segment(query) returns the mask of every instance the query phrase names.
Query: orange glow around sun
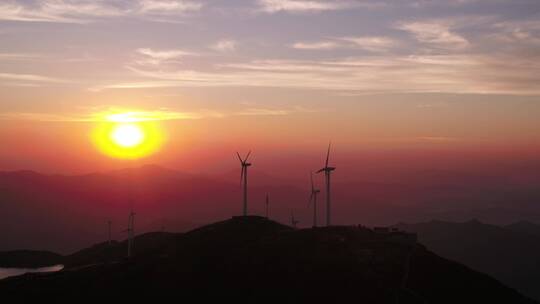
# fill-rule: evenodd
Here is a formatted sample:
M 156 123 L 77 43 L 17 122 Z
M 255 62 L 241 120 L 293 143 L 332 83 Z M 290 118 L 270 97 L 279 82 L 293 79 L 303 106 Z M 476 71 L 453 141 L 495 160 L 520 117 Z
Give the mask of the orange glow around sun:
M 147 120 L 136 112 L 127 112 L 125 113 L 109 114 L 104 116 L 103 121 L 99 122 L 97 126 L 92 133 L 92 140 L 100 152 L 106 155 L 114 158 L 129 159 L 136 159 L 148 156 L 160 150 L 165 140 L 165 135 L 157 120 Z

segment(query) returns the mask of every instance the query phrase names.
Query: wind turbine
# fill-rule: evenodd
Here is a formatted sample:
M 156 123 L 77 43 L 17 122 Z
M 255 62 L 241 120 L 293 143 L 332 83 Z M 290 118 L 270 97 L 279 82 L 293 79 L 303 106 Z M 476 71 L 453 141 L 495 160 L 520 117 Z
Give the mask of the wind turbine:
M 299 221 L 295 219 L 294 214 L 291 210 L 291 223 L 294 228 L 297 228 L 297 223 L 298 225 Z
M 269 196 L 270 195 L 266 194 L 266 198 L 265 205 L 266 209 L 265 211 L 265 215 L 268 220 L 269 216 Z
M 317 171 L 317 173 L 325 172 L 326 192 L 326 225 L 329 226 L 331 225 L 331 189 L 330 184 L 331 172 L 335 170 L 337 168 L 333 167 L 329 167 L 329 157 L 330 153 L 331 143 L 329 143 L 325 165 L 326 166 Z
M 132 209 L 129 214 L 128 221 L 128 227 L 126 231 L 128 234 L 128 258 L 130 258 L 132 254 L 133 247 L 134 241 L 134 228 L 135 216 L 136 214 Z
M 110 246 L 112 241 L 111 236 L 111 231 L 112 221 L 110 220 L 106 221 L 108 222 L 108 245 Z
M 320 190 L 315 188 L 313 178 L 313 174 L 312 171 L 310 176 L 311 178 L 311 193 L 309 201 L 308 206 L 312 204 L 313 204 L 313 227 L 317 227 L 317 197 L 320 192 Z
M 253 164 L 247 162 L 248 159 L 251 153 L 251 151 L 249 151 L 249 152 L 243 160 L 238 152 L 237 151 L 237 155 L 239 160 L 241 164 L 241 176 L 240 181 L 241 185 L 243 181 L 243 216 L 247 216 L 247 198 L 248 200 L 247 193 L 247 168 Z

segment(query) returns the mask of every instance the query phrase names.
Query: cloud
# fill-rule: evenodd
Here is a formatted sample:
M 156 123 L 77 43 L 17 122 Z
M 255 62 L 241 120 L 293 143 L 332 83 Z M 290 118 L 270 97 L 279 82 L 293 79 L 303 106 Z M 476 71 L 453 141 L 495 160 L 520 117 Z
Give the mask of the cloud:
M 236 112 L 235 113 L 234 115 L 245 116 L 278 116 L 287 115 L 291 114 L 291 110 L 281 109 L 277 109 L 257 108 L 249 108 L 244 110 Z
M 92 90 L 180 87 L 273 87 L 318 90 L 330 90 L 337 94 L 355 96 L 360 94 L 432 92 L 496 94 L 538 94 L 540 74 L 539 65 L 540 25 L 534 12 L 522 17 L 513 14 L 494 16 L 465 15 L 460 6 L 447 11 L 443 0 L 431 1 L 441 4 L 425 9 L 411 9 L 408 4 L 400 4 L 404 11 L 392 10 L 378 18 L 365 20 L 371 29 L 348 27 L 366 12 L 353 10 L 363 5 L 368 7 L 374 3 L 393 5 L 392 1 L 251 0 L 260 10 L 269 13 L 317 12 L 347 10 L 346 14 L 339 15 L 281 16 L 242 15 L 242 25 L 236 23 L 232 26 L 254 26 L 234 40 L 223 31 L 217 39 L 207 31 L 253 9 L 253 4 L 237 15 L 224 14 L 213 7 L 203 12 L 216 15 L 205 15 L 197 24 L 205 26 L 187 30 L 184 26 L 170 26 L 170 35 L 149 36 L 145 34 L 133 38 L 142 47 L 130 52 L 121 53 L 134 42 L 130 41 L 118 44 L 111 57 L 106 52 L 110 46 L 92 43 L 90 49 L 77 48 L 69 50 L 67 45 L 62 45 L 64 36 L 52 37 L 57 34 L 55 27 L 43 27 L 38 30 L 60 43 L 56 54 L 41 50 L 39 45 L 25 46 L 17 52 L 18 35 L 25 35 L 28 27 L 8 26 L 6 53 L 0 53 L 0 61 L 15 69 L 0 75 L 3 85 L 46 85 L 64 81 L 47 74 L 53 60 L 65 74 L 68 70 L 66 64 L 82 50 L 94 54 L 105 54 L 100 58 L 88 57 L 80 60 L 102 60 L 102 64 L 76 64 L 82 69 L 69 69 L 73 78 L 77 77 Z M 142 1 L 39 0 L 29 1 L 0 1 L 0 19 L 43 20 L 53 22 L 86 22 L 108 18 L 132 16 L 136 17 L 175 16 L 201 10 L 206 7 L 198 1 Z M 133 22 L 133 26 L 114 29 L 110 36 L 120 40 L 133 31 L 152 33 L 165 27 L 154 24 L 155 28 L 142 29 L 140 22 Z M 268 25 L 286 20 L 281 29 L 288 29 L 282 36 L 260 35 L 268 30 Z M 192 43 L 189 50 L 173 47 L 169 38 L 184 35 Z M 305 17 L 325 30 L 314 32 L 312 28 L 305 28 Z M 43 60 L 36 62 L 21 62 L 27 60 L 39 61 L 31 52 L 44 52 Z M 234 52 L 238 45 L 246 46 L 246 53 Z M 413 10 L 416 19 L 401 19 Z M 128 68 L 122 73 L 110 72 L 122 66 Z M 218 56 L 217 52 L 231 52 L 226 56 Z M 315 32 L 323 38 L 310 38 Z M 220 7 L 238 6 L 237 2 Z M 77 26 L 73 29 L 77 34 L 81 28 Z M 81 41 L 68 39 L 74 44 Z M 159 48 L 167 44 L 170 48 Z
M 213 49 L 220 52 L 230 52 L 235 50 L 237 45 L 237 43 L 235 40 L 227 39 L 223 39 L 218 41 L 210 47 Z
M 119 123 L 137 122 L 156 121 L 198 119 L 208 117 L 220 117 L 223 115 L 213 112 L 182 112 L 164 109 L 149 111 L 138 111 L 120 110 L 116 109 L 89 115 L 89 118 L 93 121 L 105 121 Z
M 142 0 L 138 2 L 140 6 L 139 13 L 144 14 L 174 14 L 172 15 L 183 14 L 188 12 L 199 11 L 203 6 L 203 4 L 199 2 L 189 1 L 155 0 Z
M 486 0 L 423 0 L 419 1 L 415 1 L 410 3 L 409 5 L 413 7 L 420 8 L 432 6 L 459 6 L 484 1 Z M 491 0 L 492 2 L 497 2 L 492 0 Z M 486 1 L 486 2 L 490 1 L 490 0 Z
M 197 11 L 202 8 L 202 4 L 198 2 L 183 0 L 150 0 L 128 1 L 110 1 L 98 0 L 94 1 L 86 0 L 42 0 L 31 4 L 21 1 L 16 1 L 0 4 L 0 20 L 14 21 L 35 22 L 76 23 L 87 23 L 106 18 L 121 17 L 138 17 L 162 15 L 180 15 L 188 12 Z
M 347 37 L 343 37 L 339 39 L 351 43 L 355 47 L 369 51 L 376 52 L 382 52 L 394 47 L 397 45 L 397 42 L 393 39 L 386 37 L 368 36 L 358 37 L 351 36 Z
M 435 101 L 433 102 L 424 103 L 418 104 L 416 106 L 417 108 L 426 109 L 445 108 L 449 106 L 450 105 L 448 102 L 444 101 Z
M 313 1 L 291 0 L 260 0 L 259 3 L 263 11 L 270 13 L 273 13 L 281 11 L 304 12 L 307 11 L 315 11 L 336 10 L 344 8 L 344 4 L 340 3 L 326 2 Z
M 500 42 L 511 44 L 520 43 L 518 44 L 535 45 L 540 45 L 540 21 L 536 20 L 521 20 L 517 21 L 508 21 L 498 22 L 493 24 L 493 28 L 497 31 L 489 36 L 495 39 Z
M 88 88 L 89 91 L 94 92 L 100 92 L 104 90 L 117 89 L 135 89 L 154 88 L 158 88 L 175 87 L 179 86 L 179 83 L 175 81 L 160 81 L 152 80 L 150 81 L 147 80 L 143 81 L 121 82 L 110 84 L 98 85 Z
M 29 74 L 4 73 L 0 73 L 0 79 L 5 79 L 15 81 L 37 82 L 58 83 L 62 83 L 67 81 L 64 80 L 41 75 Z
M 135 62 L 140 65 L 157 65 L 161 64 L 165 62 L 169 62 L 182 58 L 186 56 L 197 56 L 197 54 L 190 52 L 182 50 L 156 50 L 148 48 L 140 48 L 135 51 L 143 57 L 139 59 Z
M 470 44 L 468 40 L 452 30 L 453 21 L 445 20 L 436 20 L 432 21 L 425 21 L 405 22 L 400 24 L 397 28 L 411 33 L 419 42 L 432 46 L 447 49 L 462 49 L 467 48 Z
M 292 47 L 296 49 L 309 50 L 330 50 L 342 47 L 339 45 L 341 44 L 331 41 L 322 41 L 318 42 L 298 42 L 293 44 Z
M 348 1 L 332 0 L 328 1 L 308 0 L 258 0 L 260 11 L 268 13 L 286 12 L 297 13 L 330 11 L 341 10 L 355 8 L 369 8 L 385 6 L 384 2 L 358 1 Z
M 163 109 L 144 111 L 138 111 L 115 108 L 109 108 L 109 109 L 97 111 L 93 113 L 63 114 L 57 114 L 34 112 L 10 112 L 0 113 L 0 119 L 5 120 L 27 120 L 47 122 L 108 122 L 117 123 L 140 122 L 158 121 L 181 120 L 208 118 L 212 117 L 219 118 L 224 116 L 218 112 L 202 110 L 197 112 L 184 112 L 167 109 Z
M 193 55 L 193 53 L 182 50 L 155 50 L 148 48 L 140 48 L 136 50 L 138 51 L 137 52 L 143 55 L 153 58 L 153 59 L 164 60 L 174 59 L 182 57 L 187 56 Z
M 367 36 L 351 36 L 347 37 L 341 37 L 331 38 L 331 40 L 311 42 L 298 42 L 293 44 L 292 47 L 296 49 L 307 50 L 323 50 L 346 49 L 360 49 L 372 52 L 385 52 L 397 45 L 397 42 L 393 39 L 387 37 Z
M 92 90 L 180 87 L 272 87 L 338 91 L 348 95 L 390 93 L 423 93 L 512 94 L 540 94 L 540 64 L 531 62 L 526 58 L 517 58 L 502 54 L 473 54 L 435 55 L 372 56 L 329 60 L 259 60 L 222 64 L 206 69 L 165 69 L 160 68 L 128 66 L 138 81 L 116 82 L 93 87 Z
M 52 0 L 45 1 L 41 1 L 32 6 L 30 5 L 24 5 L 19 2 L 6 3 L 0 4 L 0 20 L 39 22 L 81 23 L 88 22 L 91 18 L 119 16 L 124 14 L 119 8 L 108 5 L 101 1 L 74 1 Z
M 177 111 L 172 109 L 162 108 L 154 110 L 133 110 L 118 108 L 111 108 L 96 110 L 92 113 L 64 114 L 57 114 L 38 112 L 8 112 L 0 113 L 0 120 L 23 120 L 47 122 L 99 122 L 122 123 L 185 120 L 216 118 L 221 118 L 233 116 L 277 116 L 288 115 L 299 112 L 313 112 L 302 107 L 276 108 L 263 108 L 251 107 L 245 109 L 234 111 L 216 111 L 203 109 L 196 111 Z
M 0 60 L 9 61 L 15 61 L 32 60 L 39 59 L 43 57 L 42 55 L 36 54 L 16 53 L 0 53 Z

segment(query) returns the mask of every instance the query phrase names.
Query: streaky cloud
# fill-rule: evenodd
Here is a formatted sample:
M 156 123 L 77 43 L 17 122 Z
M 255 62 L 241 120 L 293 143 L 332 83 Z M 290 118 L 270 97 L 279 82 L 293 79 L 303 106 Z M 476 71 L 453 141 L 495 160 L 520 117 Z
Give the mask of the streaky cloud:
M 232 39 L 221 39 L 214 44 L 210 46 L 210 48 L 216 51 L 221 52 L 231 52 L 235 50 L 237 50 L 236 49 L 238 42 Z
M 386 6 L 385 2 L 361 1 L 355 1 L 337 0 L 329 1 L 307 0 L 259 0 L 258 2 L 260 11 L 268 13 L 288 12 L 293 13 L 319 12 L 328 11 L 333 11 L 357 8 L 372 8 Z
M 540 85 L 536 80 L 538 76 L 536 65 L 527 65 L 528 58 L 518 60 L 503 54 L 460 54 L 438 55 L 427 54 L 423 55 L 405 55 L 352 57 L 343 59 L 325 60 L 257 60 L 239 63 L 219 64 L 209 69 L 164 69 L 160 66 L 153 67 L 132 65 L 127 67 L 136 78 L 145 80 L 119 82 L 99 85 L 91 88 L 94 92 L 112 89 L 128 89 L 178 87 L 274 87 L 319 90 L 341 91 L 350 94 L 382 93 L 440 93 L 473 94 L 510 94 L 521 95 L 540 94 Z M 497 72 L 502 69 L 506 72 L 503 75 Z
M 398 44 L 396 40 L 388 37 L 378 36 L 348 36 L 344 37 L 334 37 L 329 40 L 310 42 L 297 42 L 291 45 L 292 48 L 303 50 L 324 50 L 347 49 L 359 49 L 372 52 L 385 52 L 393 48 Z
M 409 32 L 420 42 L 430 46 L 438 47 L 448 49 L 463 49 L 470 46 L 470 42 L 464 37 L 452 30 L 453 22 L 446 20 L 434 20 L 432 21 L 422 21 L 404 22 L 397 26 L 396 28 Z
M 200 2 L 184 0 L 149 0 L 127 1 L 101 1 L 79 0 L 72 1 L 62 0 L 44 0 L 31 4 L 21 1 L 0 4 L 0 20 L 26 22 L 78 23 L 83 24 L 105 19 L 124 17 L 144 17 L 148 16 L 150 21 L 158 16 L 182 15 L 191 12 L 199 11 L 203 6 Z
M 100 122 L 123 123 L 146 122 L 204 119 L 213 118 L 221 118 L 233 116 L 275 116 L 288 115 L 300 112 L 313 112 L 315 111 L 298 106 L 286 108 L 272 108 L 250 107 L 242 110 L 232 111 L 217 111 L 209 110 L 187 111 L 177 111 L 165 108 L 147 111 L 118 108 L 110 108 L 89 113 L 71 114 L 58 114 L 38 112 L 10 112 L 0 113 L 0 120 L 22 120 L 48 122 L 70 122 L 89 123 Z
M 41 75 L 29 74 L 6 73 L 0 73 L 0 79 L 5 79 L 17 81 L 41 82 L 56 83 L 60 83 L 69 82 L 66 80 Z

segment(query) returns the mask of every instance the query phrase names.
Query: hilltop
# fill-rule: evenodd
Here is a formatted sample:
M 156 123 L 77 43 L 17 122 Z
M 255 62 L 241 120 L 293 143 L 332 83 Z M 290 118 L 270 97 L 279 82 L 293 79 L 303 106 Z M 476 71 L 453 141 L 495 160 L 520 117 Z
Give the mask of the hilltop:
M 252 216 L 233 218 L 180 234 L 166 233 L 155 233 L 140 235 L 135 240 L 134 258 L 127 260 L 122 258 L 127 243 L 100 244 L 65 257 L 66 269 L 57 273 L 43 274 L 29 274 L 0 281 L 0 292 L 3 296 L 32 297 L 60 296 L 63 301 L 90 297 L 117 296 L 131 298 L 171 296 L 186 298 L 196 297 L 200 300 L 213 298 L 222 301 L 233 298 L 237 302 L 255 302 L 275 300 L 281 302 L 301 301 L 324 302 L 336 302 L 356 300 L 368 303 L 428 303 L 535 303 L 487 276 L 433 254 L 408 235 L 400 232 L 378 233 L 364 227 L 342 226 L 307 229 L 296 229 L 259 217 Z

